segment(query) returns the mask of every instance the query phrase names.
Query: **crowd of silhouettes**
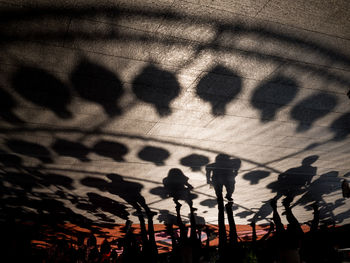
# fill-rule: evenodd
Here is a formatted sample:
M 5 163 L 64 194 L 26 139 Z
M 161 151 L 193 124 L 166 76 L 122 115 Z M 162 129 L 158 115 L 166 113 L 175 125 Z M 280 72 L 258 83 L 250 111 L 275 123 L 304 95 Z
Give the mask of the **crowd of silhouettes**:
M 325 262 L 334 263 L 341 262 L 344 257 L 339 248 L 350 247 L 349 235 L 350 231 L 349 224 L 341 227 L 320 225 L 319 199 L 315 201 L 309 208 L 313 211 L 313 219 L 309 224 L 309 231 L 305 232 L 296 218 L 293 214 L 292 209 L 297 202 L 292 205 L 296 195 L 307 195 L 311 179 L 316 173 L 316 168 L 310 165 L 317 160 L 317 156 L 309 156 L 302 161 L 302 166 L 290 169 L 279 175 L 278 180 L 275 184 L 285 184 L 291 180 L 300 187 L 293 192 L 287 188 L 271 186 L 277 193 L 273 199 L 266 201 L 272 210 L 272 218 L 269 225 L 264 227 L 265 235 L 257 237 L 256 223 L 257 217 L 251 217 L 251 238 L 245 238 L 239 237 L 235 221 L 233 195 L 235 188 L 235 179 L 241 166 L 241 160 L 219 153 L 214 163 L 206 164 L 206 172 L 207 182 L 215 191 L 218 210 L 218 246 L 210 246 L 210 241 L 216 238 L 216 234 L 210 226 L 197 223 L 196 210 L 192 200 L 197 196 L 192 193 L 194 187 L 189 183 L 189 179 L 179 168 L 171 168 L 163 181 L 165 196 L 173 199 L 176 215 L 176 222 L 167 222 L 165 226 L 165 234 L 171 242 L 171 249 L 166 253 L 159 253 L 156 241 L 156 235 L 153 223 L 153 218 L 157 213 L 150 209 L 141 193 L 142 185 L 125 180 L 119 174 L 107 174 L 109 181 L 88 177 L 81 181 L 84 185 L 108 192 L 119 196 L 131 205 L 139 222 L 140 232 L 136 234 L 131 221 L 127 219 L 119 239 L 105 238 L 99 246 L 96 237 L 92 230 L 88 237 L 81 234 L 74 241 L 63 238 L 51 238 L 49 249 L 33 250 L 30 234 L 17 226 L 13 221 L 11 226 L 4 223 L 2 248 L 12 263 L 30 261 L 40 262 L 105 263 L 110 262 L 121 263 L 133 262 L 203 263 L 215 262 L 219 263 L 232 262 L 247 263 L 308 263 Z M 186 203 L 189 207 L 189 225 L 183 222 L 181 211 L 182 203 Z M 278 202 L 282 203 L 287 222 L 287 228 L 283 224 L 278 209 Z M 349 184 L 345 179 L 342 183 L 343 198 L 349 198 Z M 19 233 L 11 233 L 11 229 L 21 232 L 24 239 L 13 237 Z M 124 217 L 129 219 L 129 214 L 125 213 Z M 225 218 L 229 227 L 227 232 Z M 223 193 L 225 187 L 226 192 L 225 199 Z M 298 176 L 290 178 L 290 174 Z M 301 174 L 307 175 L 302 178 Z M 99 237 L 104 235 L 99 233 Z

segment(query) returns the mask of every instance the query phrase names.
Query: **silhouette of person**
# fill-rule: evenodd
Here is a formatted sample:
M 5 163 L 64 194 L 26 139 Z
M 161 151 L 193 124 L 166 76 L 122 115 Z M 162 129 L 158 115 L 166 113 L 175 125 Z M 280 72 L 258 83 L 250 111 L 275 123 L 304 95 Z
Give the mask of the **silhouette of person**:
M 141 184 L 124 180 L 122 176 L 118 174 L 112 173 L 105 176 L 112 181 L 111 182 L 98 178 L 87 177 L 82 180 L 82 184 L 90 187 L 94 187 L 102 191 L 107 191 L 112 194 L 116 195 L 123 199 L 133 207 L 135 208 L 138 213 L 141 213 L 141 209 L 143 208 L 147 214 L 156 214 L 151 211 L 146 202 L 144 198 L 141 194 L 141 191 L 143 187 Z
M 331 171 L 321 175 L 315 180 L 311 183 L 307 190 L 292 206 L 301 205 L 305 205 L 311 202 L 316 202 L 320 208 L 321 213 L 323 220 L 326 216 L 335 220 L 336 217 L 334 213 L 335 204 L 328 203 L 324 196 L 332 193 L 339 190 L 339 186 L 342 179 L 337 175 L 340 174 L 336 171 Z
M 191 210 L 193 210 L 193 201 L 192 201 L 195 196 L 195 195 L 190 192 L 193 188 L 193 186 L 192 185 L 188 183 L 188 179 L 180 169 L 176 168 L 173 168 L 169 170 L 167 177 L 164 178 L 163 181 L 164 186 L 167 191 L 169 196 L 173 198 L 173 200 L 177 206 L 181 206 L 181 205 L 178 200 L 185 200 L 188 204 Z
M 288 170 L 278 176 L 278 181 L 270 184 L 267 187 L 271 189 L 275 192 L 278 192 L 274 198 L 276 200 L 283 196 L 288 197 L 292 202 L 295 196 L 305 193 L 308 189 L 311 183 L 312 178 L 316 175 L 317 167 L 311 165 L 318 159 L 317 155 L 305 157 L 302 161 L 302 165 L 298 167 L 288 169 Z
M 147 233 L 146 226 L 143 214 L 139 212 L 138 211 L 137 215 L 139 219 L 141 231 L 142 247 L 143 245 L 142 251 L 142 255 L 145 263 L 146 262 L 157 262 L 158 251 L 155 239 L 155 234 L 153 220 L 154 213 L 147 213 L 148 225 L 148 236 Z
M 180 212 L 181 204 L 177 202 L 176 207 L 177 221 L 180 231 L 180 236 L 177 241 L 173 238 L 175 242 L 175 245 L 172 257 L 172 262 L 189 262 L 198 263 L 200 258 L 201 250 L 201 244 L 200 239 L 197 234 L 197 226 L 194 213 L 194 209 L 190 209 L 190 228 L 191 230 L 190 237 L 186 236 L 188 231 L 186 226 L 182 221 Z
M 215 163 L 210 164 L 206 166 L 206 171 L 207 183 L 213 185 L 215 190 L 216 196 L 222 198 L 223 185 L 226 189 L 226 196 L 227 200 L 232 201 L 232 195 L 234 191 L 235 179 L 242 162 L 238 158 L 232 159 L 226 154 L 219 154 L 216 158 Z
M 300 254 L 299 252 L 301 244 L 304 234 L 298 221 L 293 214 L 290 205 L 291 199 L 286 197 L 283 201 L 283 205 L 285 209 L 286 218 L 288 222 L 287 229 L 284 228 L 277 210 L 277 203 L 276 199 L 271 199 L 270 204 L 273 210 L 273 220 L 275 224 L 276 228 L 276 236 L 278 247 L 277 256 L 280 261 L 277 262 L 301 262 Z
M 112 173 L 111 174 L 107 174 L 106 177 L 111 180 L 111 182 L 108 186 L 108 191 L 113 194 L 117 195 L 133 206 L 137 211 L 137 212 L 141 212 L 141 207 L 144 208 L 145 212 L 148 214 L 153 214 L 156 212 L 152 212 L 146 203 L 145 198 L 141 195 L 141 191 L 143 187 L 142 185 L 137 183 L 126 181 L 125 181 L 121 175 Z

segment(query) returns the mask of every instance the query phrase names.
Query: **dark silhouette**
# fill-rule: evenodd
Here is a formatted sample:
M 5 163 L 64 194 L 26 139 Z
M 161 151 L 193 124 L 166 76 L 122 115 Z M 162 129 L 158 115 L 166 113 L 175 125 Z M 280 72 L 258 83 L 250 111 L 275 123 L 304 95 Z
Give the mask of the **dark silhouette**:
M 201 238 L 201 231 L 197 225 L 193 208 L 190 212 L 190 236 L 188 237 L 187 233 L 188 231 L 186 225 L 183 223 L 180 212 L 181 204 L 176 204 L 177 224 L 180 230 L 180 236 L 175 236 L 173 227 L 172 223 L 167 226 L 167 230 L 171 238 L 172 242 L 173 250 L 171 254 L 170 262 L 176 263 L 179 262 L 183 263 L 188 262 L 198 263 L 202 253 L 201 244 L 200 236 Z
M 169 196 L 172 197 L 176 205 L 181 205 L 178 200 L 185 200 L 188 205 L 189 205 L 191 210 L 193 210 L 193 202 L 192 200 L 197 196 L 193 194 L 192 195 L 191 191 L 194 187 L 187 182 L 189 178 L 185 176 L 181 170 L 176 168 L 171 168 L 173 169 L 170 169 L 167 176 L 163 180 L 164 187 L 166 190 Z
M 86 146 L 80 143 L 63 139 L 57 139 L 52 146 L 52 149 L 57 153 L 62 156 L 67 156 L 76 158 L 83 162 L 86 162 L 90 160 L 86 157 L 90 151 Z
M 238 238 L 236 226 L 234 219 L 232 207 L 232 203 L 230 202 L 225 205 L 227 216 L 229 224 L 229 230 L 230 228 L 229 235 L 229 244 L 232 245 L 237 245 L 238 243 Z
M 324 200 L 324 195 L 328 195 L 340 189 L 341 183 L 341 178 L 338 177 L 338 171 L 331 171 L 321 175 L 315 180 L 311 183 L 307 190 L 292 206 L 301 205 L 307 205 L 313 202 L 317 202 L 318 206 L 320 209 L 319 214 L 321 211 L 321 219 L 329 219 L 336 222 L 336 218 L 332 211 L 336 208 L 331 204 L 327 203 L 325 199 Z
M 207 183 L 213 185 L 215 190 L 216 196 L 221 198 L 222 194 L 223 186 L 225 186 L 226 190 L 226 197 L 230 202 L 232 199 L 232 195 L 234 191 L 235 178 L 241 165 L 240 159 L 232 159 L 227 155 L 223 154 L 219 154 L 216 158 L 215 163 L 210 164 L 206 166 L 206 171 Z
M 200 171 L 202 166 L 203 167 L 209 163 L 209 158 L 205 156 L 196 154 L 191 154 L 187 156 L 182 158 L 180 161 L 181 164 L 185 166 L 190 167 L 192 171 Z
M 114 141 L 100 140 L 92 147 L 91 151 L 92 151 L 101 156 L 104 156 L 112 159 L 118 162 L 122 162 L 126 160 L 124 160 L 124 154 L 125 156 L 128 152 L 128 148 L 123 144 Z
M 231 159 L 228 155 L 220 154 L 216 158 L 216 162 L 206 166 L 206 175 L 208 184 L 213 184 L 217 198 L 218 210 L 219 239 L 219 248 L 218 252 L 219 256 L 219 262 L 227 262 L 230 256 L 230 253 L 234 253 L 237 262 L 242 262 L 243 256 L 241 246 L 238 245 L 238 237 L 232 209 L 233 202 L 232 195 L 234 191 L 235 178 L 241 165 L 240 159 L 234 158 Z M 226 206 L 226 211 L 230 229 L 229 236 L 229 241 L 227 244 L 227 239 L 225 221 L 225 208 Z M 226 197 L 229 202 L 224 206 L 223 191 L 223 185 L 226 189 Z
M 35 104 L 39 106 L 47 108 L 54 112 L 58 117 L 66 119 L 72 117 L 72 113 L 68 111 L 67 106 L 71 101 L 71 97 L 70 92 L 68 88 L 64 83 L 54 76 L 46 71 L 42 69 L 31 67 L 26 66 L 22 66 L 14 75 L 12 80 L 13 88 L 22 96 L 26 99 Z
M 319 93 L 313 95 L 303 100 L 293 107 L 291 113 L 291 117 L 298 122 L 297 132 L 302 132 L 308 130 L 312 125 L 316 121 L 320 118 L 323 117 L 332 111 L 337 104 L 337 98 L 333 95 L 326 93 L 319 92 Z
M 113 200 L 107 197 L 105 197 L 95 193 L 90 192 L 88 193 L 87 194 L 88 198 L 87 202 L 79 202 L 77 205 L 78 208 L 83 209 L 92 213 L 97 214 L 98 210 L 99 209 L 117 216 L 125 220 L 128 219 L 129 214 L 126 209 L 128 208 L 125 205 L 121 204 L 115 200 Z
M 138 157 L 143 160 L 154 163 L 155 165 L 160 166 L 165 164 L 164 162 L 170 155 L 168 151 L 162 148 L 150 146 L 146 146 L 138 153 Z
M 291 168 L 286 171 L 278 176 L 278 181 L 270 183 L 267 187 L 273 190 L 272 191 L 277 193 L 274 199 L 278 200 L 280 197 L 284 196 L 289 198 L 293 200 L 295 196 L 301 194 L 305 193 L 308 189 L 311 183 L 312 178 L 316 175 L 317 167 L 311 165 L 318 160 L 318 156 L 316 155 L 306 157 L 302 161 L 302 165 L 299 167 Z
M 44 163 L 52 163 L 53 161 L 51 155 L 51 154 L 47 148 L 43 146 L 36 143 L 28 142 L 21 140 L 15 139 L 11 139 L 6 142 L 7 147 L 15 153 L 20 154 L 38 159 L 39 160 Z
M 87 186 L 96 188 L 102 191 L 106 191 L 110 193 L 118 196 L 123 199 L 139 212 L 142 212 L 141 207 L 145 210 L 147 214 L 155 214 L 149 208 L 144 198 L 141 194 L 141 190 L 143 187 L 141 184 L 128 181 L 125 181 L 121 175 L 117 174 L 107 174 L 106 177 L 111 181 L 110 183 L 104 179 L 89 177 L 82 179 L 81 183 Z
M 201 99 L 210 103 L 212 107 L 212 114 L 215 116 L 224 115 L 226 111 L 226 105 L 237 97 L 237 95 L 241 92 L 242 86 L 242 81 L 240 77 L 234 72 L 232 70 L 222 66 L 218 65 L 208 72 L 209 73 L 202 77 L 197 86 L 196 91 L 197 96 L 201 98 Z
M 132 222 L 133 221 L 127 220 L 125 224 L 124 230 L 125 234 L 124 238 L 119 239 L 118 242 L 118 249 L 122 249 L 122 253 L 119 258 L 118 256 L 118 261 L 127 262 L 139 262 L 141 259 L 141 253 L 139 243 L 136 238 L 135 234 L 133 233 Z
M 142 251 L 143 261 L 146 262 L 152 263 L 153 262 L 157 262 L 158 252 L 156 243 L 155 238 L 155 234 L 154 230 L 153 219 L 154 213 L 146 212 L 148 221 L 148 232 L 147 234 L 146 226 L 143 214 L 139 211 L 137 215 L 139 219 L 141 231 L 142 245 Z
M 257 87 L 252 96 L 251 101 L 252 106 L 260 111 L 261 111 L 261 121 L 266 122 L 274 120 L 276 114 L 280 110 L 293 100 L 298 92 L 298 85 L 295 80 L 285 76 L 281 75 L 277 75 L 261 84 Z
M 83 59 L 76 68 L 71 74 L 70 78 L 74 88 L 77 92 L 83 99 L 100 104 L 108 115 L 110 117 L 116 116 L 121 114 L 121 109 L 117 105 L 118 100 L 120 99 L 124 92 L 122 83 L 116 75 L 116 74 L 112 72 L 103 66 L 92 62 L 85 59 Z
M 248 251 L 248 256 L 249 254 L 250 258 L 258 262 L 274 262 L 273 253 L 271 246 L 270 240 L 267 240 L 271 234 L 274 230 L 274 224 L 271 222 L 267 233 L 258 240 L 257 239 L 256 228 L 256 224 L 254 220 L 253 220 L 250 225 L 252 228 L 252 240 L 251 244 L 250 251 Z
M 276 227 L 276 242 L 277 246 L 275 252 L 278 260 L 282 262 L 289 262 L 288 260 L 292 260 L 291 262 L 300 262 L 301 260 L 300 250 L 301 244 L 304 234 L 301 228 L 299 223 L 292 213 L 290 206 L 291 199 L 287 198 L 283 202 L 286 211 L 285 212 L 288 223 L 287 229 L 284 228 L 277 210 L 277 206 L 275 198 L 270 203 L 273 210 L 273 220 Z
M 223 262 L 226 256 L 226 252 L 227 240 L 225 222 L 224 209 L 224 205 L 222 195 L 219 198 L 219 195 L 217 199 L 218 207 L 218 216 L 219 236 L 219 245 L 218 249 L 219 257 Z
M 179 95 L 180 91 L 180 86 L 176 78 L 173 73 L 158 68 L 154 65 L 150 64 L 142 70 L 142 71 L 134 80 L 132 84 L 132 89 L 136 97 L 140 100 L 153 105 L 157 111 L 160 117 L 166 116 L 171 114 L 170 103 Z

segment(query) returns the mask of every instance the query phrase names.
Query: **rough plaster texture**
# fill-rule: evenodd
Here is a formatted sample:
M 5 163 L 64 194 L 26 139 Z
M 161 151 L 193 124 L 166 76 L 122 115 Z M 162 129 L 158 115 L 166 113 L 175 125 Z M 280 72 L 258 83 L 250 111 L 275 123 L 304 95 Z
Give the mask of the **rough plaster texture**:
M 163 224 L 175 211 L 172 199 L 164 195 L 163 180 L 171 168 L 181 168 L 193 187 L 194 202 L 200 222 L 217 223 L 217 209 L 214 190 L 206 182 L 206 164 L 214 162 L 217 155 L 223 153 L 242 160 L 235 180 L 235 217 L 238 224 L 247 224 L 253 217 L 263 224 L 273 216 L 267 201 L 278 195 L 278 207 L 285 191 L 293 191 L 295 206 L 293 210 L 301 223 L 312 219 L 312 212 L 308 205 L 315 201 L 319 202 L 322 219 L 340 224 L 350 223 L 350 200 L 342 197 L 340 182 L 350 174 L 350 101 L 346 94 L 350 87 L 350 34 L 349 1 L 285 1 L 281 0 L 241 1 L 50 1 L 1 1 L 0 72 L 1 113 L 0 118 L 0 149 L 2 201 L 2 215 L 30 219 L 52 214 L 56 219 L 79 224 L 89 222 L 106 225 L 124 222 L 127 217 L 137 222 L 130 199 L 144 197 L 151 210 L 157 211 L 156 221 Z M 311 169 L 301 167 L 302 160 L 309 156 L 318 156 Z M 106 175 L 112 173 L 121 175 L 125 182 L 118 183 Z M 280 176 L 283 172 L 295 167 L 296 175 Z M 188 207 L 184 205 L 183 216 L 189 213 Z

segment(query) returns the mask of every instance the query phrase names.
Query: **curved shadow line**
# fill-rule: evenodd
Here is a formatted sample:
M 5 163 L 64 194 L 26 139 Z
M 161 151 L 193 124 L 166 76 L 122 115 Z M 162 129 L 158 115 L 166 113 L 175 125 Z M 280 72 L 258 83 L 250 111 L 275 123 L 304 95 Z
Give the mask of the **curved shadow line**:
M 8 8 L 1 12 L 2 20 L 4 23 L 14 21 L 27 21 L 30 19 L 35 20 L 45 18 L 59 17 L 74 18 L 80 18 L 95 21 L 93 18 L 102 15 L 109 17 L 115 20 L 122 14 L 133 15 L 140 17 L 151 18 L 165 18 L 171 22 L 185 21 L 192 17 L 197 19 L 195 23 L 191 22 L 191 24 L 207 24 L 214 25 L 218 30 L 220 32 L 231 30 L 235 33 L 240 32 L 246 32 L 250 34 L 255 34 L 265 36 L 287 42 L 297 43 L 303 46 L 307 46 L 312 49 L 316 48 L 327 56 L 333 57 L 334 56 L 338 59 L 350 64 L 350 59 L 346 56 L 340 53 L 316 44 L 298 37 L 292 37 L 284 34 L 268 31 L 260 26 L 253 27 L 249 27 L 238 24 L 228 23 L 221 23 L 214 19 L 206 18 L 195 16 L 190 16 L 177 13 L 178 12 L 160 10 L 154 11 L 141 9 L 134 6 L 131 8 L 116 7 L 105 5 L 96 6 L 92 5 L 88 5 L 84 7 L 66 7 L 62 8 L 60 7 L 44 6 L 33 9 L 20 10 L 17 8 Z M 322 35 L 326 35 L 341 39 L 349 40 L 349 39 L 322 33 L 318 33 Z M 303 28 L 294 27 L 301 30 L 310 32 L 311 31 Z M 287 25 L 282 24 L 283 26 L 292 27 Z M 90 19 L 85 18 L 90 15 Z M 115 22 L 110 25 L 118 24 Z M 273 23 L 271 20 L 267 22 Z
M 113 23 L 104 23 L 112 25 L 116 24 L 120 27 L 129 28 L 138 31 L 148 33 L 154 33 L 151 31 L 147 31 L 119 25 L 116 21 L 120 15 L 133 15 L 146 18 L 163 18 L 170 22 L 185 21 L 192 17 L 196 18 L 196 22 L 191 21 L 191 24 L 201 25 L 205 25 L 209 24 L 216 28 L 217 35 L 224 32 L 253 34 L 264 37 L 268 39 L 276 39 L 284 43 L 289 43 L 296 44 L 303 48 L 320 53 L 325 57 L 342 62 L 348 65 L 350 64 L 350 58 L 343 54 L 309 40 L 302 39 L 301 37 L 289 36 L 283 33 L 279 32 L 259 26 L 245 26 L 238 23 L 221 23 L 214 19 L 192 16 L 188 16 L 173 12 L 164 10 L 156 11 L 145 10 L 134 8 L 117 8 L 112 6 L 104 5 L 97 7 L 89 5 L 83 8 L 65 7 L 66 8 L 43 6 L 35 9 L 25 10 L 18 10 L 18 8 L 9 8 L 0 13 L 4 23 L 10 23 L 13 21 L 17 21 L 39 20 L 45 18 L 59 17 L 74 18 L 81 18 L 86 20 L 102 22 L 92 18 L 102 15 L 114 19 Z M 63 39 L 66 41 L 70 39 L 74 40 L 80 36 L 85 39 L 89 37 L 86 32 L 76 33 L 71 37 L 67 31 L 57 36 L 57 32 L 52 35 L 52 39 Z M 95 33 L 90 38 L 92 40 L 101 39 L 120 39 L 125 40 L 125 36 L 119 34 L 103 34 L 99 35 Z M 252 53 L 257 57 L 262 56 L 270 57 L 281 61 L 295 61 L 293 59 L 283 58 L 266 54 L 261 54 L 257 52 L 240 50 L 241 52 Z M 158 37 L 153 40 L 148 36 L 136 38 L 126 35 L 126 37 L 132 40 L 142 42 L 150 42 L 150 40 L 158 43 L 163 40 Z M 215 42 L 216 37 L 212 43 L 202 45 L 197 48 L 197 51 L 207 48 L 212 48 L 215 50 L 222 48 Z M 177 41 L 166 41 L 169 43 L 178 43 L 186 42 L 186 45 L 191 41 L 177 37 Z M 46 31 L 40 38 L 49 39 L 51 34 Z M 328 35 L 336 38 L 348 40 L 349 39 L 318 32 L 321 35 Z M 11 41 L 11 38 L 3 37 L 3 43 Z M 319 74 L 322 76 L 326 75 L 331 76 L 329 73 L 321 71 Z M 306 32 L 310 32 L 310 30 L 294 27 Z M 349 84 L 349 80 L 343 80 L 344 84 Z M 299 65 L 300 63 L 309 64 L 301 61 L 296 61 Z M 22 39 L 13 38 L 12 41 L 17 41 Z M 336 76 L 334 80 L 339 80 L 340 76 Z M 288 27 L 293 27 L 286 25 L 282 25 Z M 314 71 L 318 73 L 319 69 Z
M 84 131 L 70 128 L 62 129 L 61 127 L 58 129 L 52 128 L 42 128 L 26 128 L 25 129 L 21 128 L 8 129 L 4 128 L 0 129 L 0 133 L 11 133 L 11 134 L 15 133 L 28 132 L 46 132 L 55 134 L 58 133 L 82 133 L 86 135 L 105 136 L 117 137 L 121 137 L 133 139 L 138 139 L 144 141 L 158 142 L 170 145 L 186 147 L 192 149 L 205 151 L 217 154 L 219 154 L 223 152 L 208 149 L 206 148 L 195 146 L 166 141 L 161 139 L 149 138 L 138 135 L 133 135 L 121 133 L 103 132 L 98 132 Z M 259 167 L 263 167 L 269 170 L 278 173 L 282 172 L 270 167 L 266 166 L 251 160 L 232 155 L 232 157 L 239 158 L 242 160 L 258 166 Z
M 0 133 L 11 133 L 11 134 L 15 132 L 19 133 L 24 132 L 40 132 L 59 133 L 63 132 L 64 133 L 82 133 L 86 136 L 89 135 L 102 136 L 102 135 L 114 137 L 121 137 L 133 139 L 138 139 L 143 141 L 147 141 L 158 142 L 170 145 L 186 147 L 191 149 L 204 151 L 219 154 L 223 152 L 212 150 L 205 148 L 201 147 L 182 144 L 167 141 L 153 138 L 148 138 L 138 135 L 133 135 L 121 133 L 103 132 L 89 131 L 85 131 L 69 128 L 64 129 L 60 128 L 61 129 L 39 128 L 28 128 L 24 129 L 20 128 L 8 129 L 4 128 L 0 129 Z M 237 156 L 232 155 L 232 157 L 239 158 L 244 161 L 255 165 L 258 167 L 262 167 L 276 173 L 281 173 L 282 171 L 277 170 L 267 165 L 293 156 L 294 156 L 307 150 L 310 150 L 310 146 L 306 146 L 305 148 L 300 150 L 296 152 L 285 156 L 262 164 L 248 159 Z M 317 143 L 317 146 L 325 144 L 333 140 L 331 139 L 325 140 L 327 141 Z

